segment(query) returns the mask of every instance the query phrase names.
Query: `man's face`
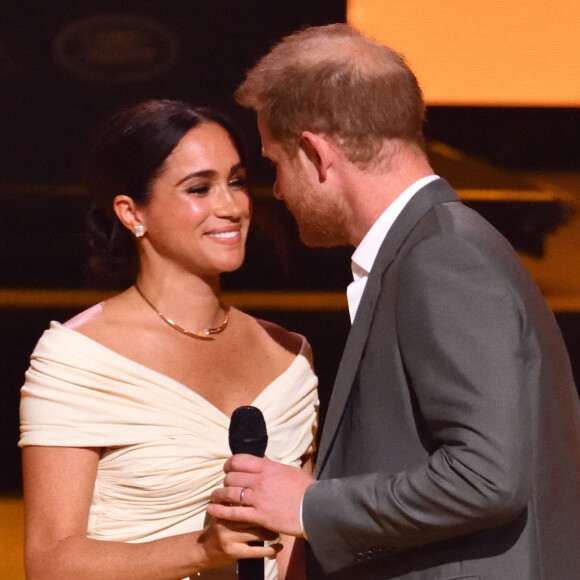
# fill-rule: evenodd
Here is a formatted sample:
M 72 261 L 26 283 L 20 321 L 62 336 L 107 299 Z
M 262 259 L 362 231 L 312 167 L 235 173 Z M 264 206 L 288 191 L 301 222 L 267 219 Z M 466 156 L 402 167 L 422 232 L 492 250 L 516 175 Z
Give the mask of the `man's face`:
M 317 170 L 308 157 L 299 150 L 296 155 L 290 156 L 271 135 L 262 114 L 258 112 L 258 126 L 262 141 L 262 155 L 273 163 L 276 169 L 276 179 L 273 189 L 273 195 L 284 202 L 295 218 L 298 226 L 301 240 L 309 247 L 329 247 L 348 244 L 346 236 L 346 226 L 348 213 L 339 192 L 329 192 L 327 187 L 319 181 Z

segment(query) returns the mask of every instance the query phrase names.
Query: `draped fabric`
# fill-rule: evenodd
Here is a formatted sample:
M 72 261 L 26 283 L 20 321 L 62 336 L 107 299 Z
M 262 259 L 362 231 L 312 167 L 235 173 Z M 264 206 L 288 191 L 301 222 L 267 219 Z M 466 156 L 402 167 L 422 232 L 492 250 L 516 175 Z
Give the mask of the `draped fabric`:
M 200 395 L 178 382 L 114 352 L 80 333 L 53 322 L 43 335 L 34 350 L 21 394 L 21 445 L 100 447 L 103 451 L 99 463 L 88 528 L 88 537 L 117 541 L 142 542 L 203 528 L 211 491 L 223 483 L 223 464 L 231 454 L 228 443 L 229 418 Z M 317 381 L 308 359 L 309 347 L 304 338 L 301 350 L 288 368 L 262 391 L 252 404 L 263 412 L 269 436 L 266 456 L 270 459 L 298 466 L 303 455 L 312 452 L 317 419 Z M 267 562 L 269 578 L 276 578 L 274 562 Z M 218 578 L 231 578 L 225 572 Z

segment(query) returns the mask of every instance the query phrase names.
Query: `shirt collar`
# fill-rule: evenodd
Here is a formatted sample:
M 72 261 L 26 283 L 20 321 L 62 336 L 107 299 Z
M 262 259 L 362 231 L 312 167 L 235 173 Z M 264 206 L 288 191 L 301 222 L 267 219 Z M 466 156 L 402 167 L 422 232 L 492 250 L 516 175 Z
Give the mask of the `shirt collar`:
M 410 200 L 419 190 L 432 181 L 440 178 L 436 175 L 430 175 L 420 179 L 412 184 L 398 196 L 380 216 L 367 233 L 353 254 L 351 260 L 351 266 L 354 280 L 368 276 L 371 270 L 382 243 L 395 220 Z

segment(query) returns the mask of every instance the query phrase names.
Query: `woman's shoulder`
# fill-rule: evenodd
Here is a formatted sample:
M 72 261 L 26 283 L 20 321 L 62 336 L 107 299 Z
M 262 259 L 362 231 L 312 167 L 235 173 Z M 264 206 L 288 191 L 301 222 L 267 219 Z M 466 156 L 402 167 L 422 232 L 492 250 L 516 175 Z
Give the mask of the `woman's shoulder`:
M 122 292 L 88 308 L 63 323 L 62 326 L 93 338 L 103 337 L 109 333 L 118 331 L 119 322 L 126 320 L 132 310 L 126 308 L 126 292 Z
M 98 323 L 102 316 L 103 303 L 98 303 L 81 312 L 62 324 L 64 327 L 69 329 L 82 332 L 86 328 Z
M 273 322 L 257 318 L 254 318 L 255 322 L 265 331 L 270 338 L 281 346 L 286 350 L 291 352 L 294 355 L 305 354 L 310 351 L 310 347 L 306 338 L 302 335 L 291 331 Z

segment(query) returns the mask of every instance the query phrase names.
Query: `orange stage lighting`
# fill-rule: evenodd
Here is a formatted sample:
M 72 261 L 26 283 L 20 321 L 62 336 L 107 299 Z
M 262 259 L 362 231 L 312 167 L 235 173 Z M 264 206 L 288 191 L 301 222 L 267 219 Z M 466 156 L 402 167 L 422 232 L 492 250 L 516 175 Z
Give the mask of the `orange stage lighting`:
M 347 21 L 364 34 L 403 53 L 418 77 L 429 105 L 478 106 L 580 107 L 580 3 L 573 0 L 445 0 L 437 3 L 432 0 L 347 0 Z

